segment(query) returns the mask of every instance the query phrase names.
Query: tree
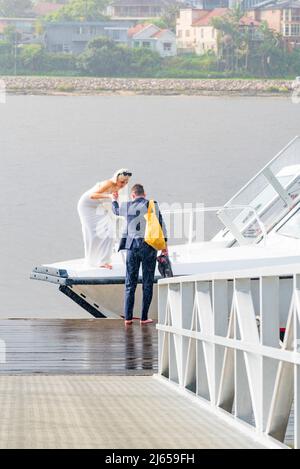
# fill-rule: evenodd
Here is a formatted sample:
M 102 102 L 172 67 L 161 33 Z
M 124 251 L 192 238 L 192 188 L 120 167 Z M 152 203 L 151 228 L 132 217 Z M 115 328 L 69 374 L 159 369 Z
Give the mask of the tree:
M 124 47 L 117 45 L 111 40 L 105 37 L 99 37 L 90 41 L 86 50 L 79 58 L 81 67 L 84 72 L 91 75 L 110 76 L 119 75 L 126 72 L 125 67 L 130 51 L 126 51 Z
M 109 2 L 109 0 L 69 0 L 71 1 L 59 10 L 47 16 L 48 21 L 94 21 L 107 19 L 104 13 L 105 9 Z
M 263 38 L 256 51 L 255 55 L 259 58 L 261 69 L 261 75 L 266 76 L 276 74 L 281 74 L 281 72 L 285 73 L 285 53 L 282 39 L 281 35 L 274 31 L 269 28 L 266 22 L 263 22 L 259 28 Z M 283 70 L 281 71 L 282 66 Z
M 14 66 L 14 59 L 12 54 L 11 53 L 9 45 L 4 41 L 0 41 L 0 73 L 3 74 L 10 74 L 13 72 Z
M 156 26 L 161 29 L 165 29 L 167 28 L 167 24 L 165 22 L 162 18 L 163 17 L 153 17 L 155 18 L 150 18 L 144 19 L 139 21 L 138 24 L 152 24 Z
M 269 76 L 281 76 L 287 74 L 288 64 L 288 55 L 284 48 L 284 44 L 281 35 L 268 27 L 268 23 L 264 22 L 258 27 L 254 25 L 255 31 L 252 26 L 243 25 L 241 19 L 244 15 L 240 8 L 236 7 L 227 15 L 212 20 L 212 24 L 219 33 L 218 41 L 221 59 L 225 65 L 225 70 L 237 72 L 245 71 L 250 72 L 256 75 Z
M 45 50 L 43 46 L 39 44 L 27 44 L 29 45 L 24 45 L 20 48 L 19 57 L 19 62 L 25 70 L 34 71 L 43 71 L 45 64 Z
M 132 49 L 123 45 L 116 44 L 115 42 L 105 37 L 100 37 L 90 41 L 85 52 L 79 57 L 79 65 L 82 72 L 90 75 L 101 76 L 145 76 L 157 68 L 158 70 L 160 63 L 160 58 L 157 53 L 141 48 Z
M 21 34 L 19 33 L 14 25 L 8 25 L 4 30 L 4 35 L 3 33 L 4 39 L 4 41 L 9 45 L 11 52 L 13 51 L 16 45 L 20 42 L 21 38 Z
M 173 31 L 174 33 L 176 30 L 176 21 L 182 4 L 180 2 L 176 1 L 174 3 L 168 2 L 170 1 L 165 1 L 163 6 L 161 19 L 162 21 L 165 25 L 165 27 Z
M 218 42 L 221 58 L 225 61 L 225 69 L 237 71 L 240 67 L 242 59 L 247 56 L 249 44 L 247 36 L 240 26 L 240 21 L 244 14 L 239 4 L 224 16 L 213 18 L 211 22 L 213 27 L 219 32 Z
M 7 17 L 24 17 L 29 16 L 33 5 L 31 0 L 0 0 L 0 16 Z

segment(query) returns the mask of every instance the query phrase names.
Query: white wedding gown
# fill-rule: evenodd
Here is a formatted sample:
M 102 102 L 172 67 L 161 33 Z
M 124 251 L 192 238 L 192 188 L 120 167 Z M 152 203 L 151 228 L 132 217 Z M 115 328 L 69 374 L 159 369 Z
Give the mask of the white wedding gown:
M 109 200 L 93 199 L 90 198 L 91 194 L 98 190 L 102 182 L 98 182 L 96 185 L 82 195 L 78 203 L 78 211 L 82 226 L 85 255 L 85 264 L 88 266 L 99 267 L 104 264 L 110 263 L 116 236 L 116 224 L 115 222 L 116 218 L 112 211 L 111 203 Z

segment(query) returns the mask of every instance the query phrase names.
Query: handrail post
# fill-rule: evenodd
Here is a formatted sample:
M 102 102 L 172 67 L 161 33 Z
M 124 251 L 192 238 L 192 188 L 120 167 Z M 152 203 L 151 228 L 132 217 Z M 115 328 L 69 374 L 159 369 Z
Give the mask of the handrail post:
M 193 234 L 194 218 L 194 213 L 193 209 L 190 210 L 189 227 L 189 238 L 188 243 L 191 244 L 192 244 L 193 240 Z

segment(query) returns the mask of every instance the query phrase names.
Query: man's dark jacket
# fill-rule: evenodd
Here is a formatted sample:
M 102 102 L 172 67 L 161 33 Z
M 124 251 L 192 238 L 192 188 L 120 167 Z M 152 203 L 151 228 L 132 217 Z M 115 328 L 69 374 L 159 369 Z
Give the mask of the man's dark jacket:
M 113 211 L 115 215 L 124 217 L 126 222 L 125 228 L 120 241 L 119 250 L 125 249 L 129 250 L 139 245 L 143 241 L 145 236 L 146 222 L 145 216 L 148 211 L 149 201 L 143 197 L 139 197 L 132 201 L 126 202 L 119 205 L 118 201 L 113 201 L 112 205 Z M 166 242 L 167 240 L 167 234 L 166 227 L 157 203 L 155 201 L 155 206 L 156 214 L 162 227 Z

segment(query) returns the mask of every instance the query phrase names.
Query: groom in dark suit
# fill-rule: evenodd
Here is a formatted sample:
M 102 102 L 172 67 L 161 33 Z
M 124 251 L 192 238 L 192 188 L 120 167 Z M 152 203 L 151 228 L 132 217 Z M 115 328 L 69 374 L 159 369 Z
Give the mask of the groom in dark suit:
M 142 305 L 141 324 L 153 323 L 152 319 L 148 319 L 148 312 L 152 300 L 154 279 L 156 264 L 157 251 L 144 241 L 146 225 L 146 220 L 144 216 L 147 214 L 149 202 L 146 198 L 144 187 L 140 184 L 135 184 L 131 190 L 131 201 L 123 203 L 119 206 L 117 193 L 114 195 L 112 205 L 114 214 L 118 216 L 123 216 L 126 221 L 126 226 L 120 242 L 119 250 L 127 249 L 126 266 L 125 297 L 125 324 L 132 324 L 133 312 L 135 297 L 135 293 L 138 281 L 139 271 L 140 265 L 142 264 L 143 301 Z M 157 202 L 155 202 L 155 207 L 157 216 L 162 227 L 166 242 L 167 240 L 166 228 L 159 209 Z M 167 248 L 162 252 L 167 254 Z

